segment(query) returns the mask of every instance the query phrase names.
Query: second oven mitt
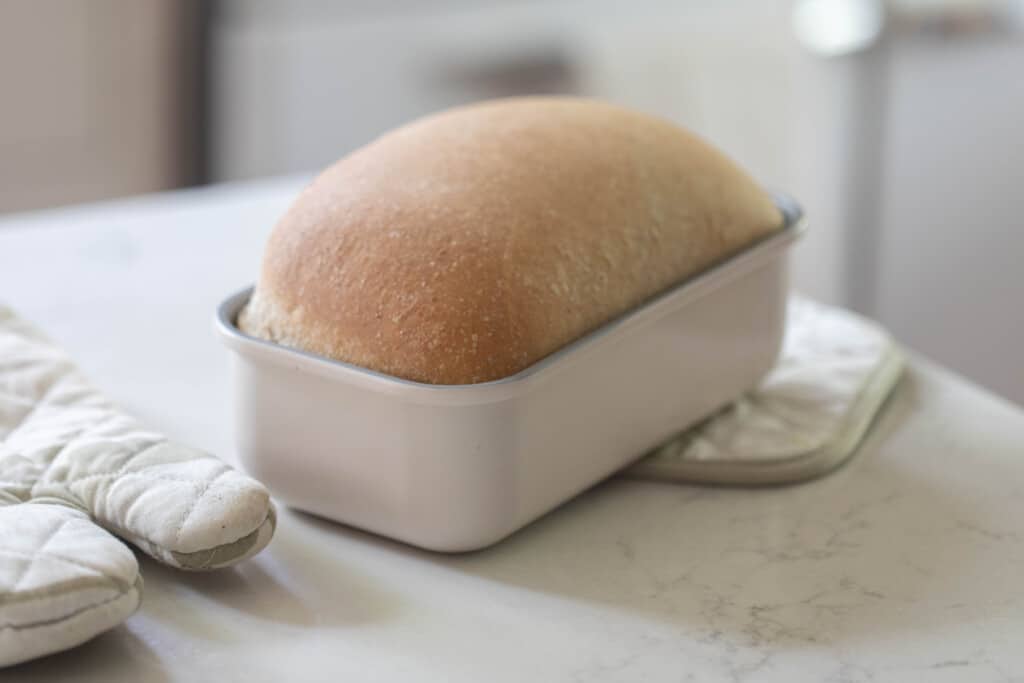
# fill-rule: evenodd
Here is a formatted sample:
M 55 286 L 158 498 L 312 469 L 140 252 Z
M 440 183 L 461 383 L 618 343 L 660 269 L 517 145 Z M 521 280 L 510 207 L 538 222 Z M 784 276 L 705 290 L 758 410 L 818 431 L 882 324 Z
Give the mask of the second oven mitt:
M 275 512 L 265 487 L 208 454 L 173 442 L 139 424 L 88 384 L 62 351 L 9 310 L 0 305 L 0 667 L 72 647 L 122 622 L 139 607 L 142 584 L 136 557 L 120 539 L 129 542 L 162 563 L 185 570 L 207 570 L 234 564 L 262 550 L 274 532 Z
M 853 454 L 902 373 L 903 356 L 889 335 L 874 323 L 842 309 L 825 306 L 794 295 L 789 302 L 784 341 L 777 364 L 756 388 L 712 417 L 665 444 L 623 472 L 626 476 L 671 481 L 733 485 L 782 484 L 814 477 L 837 467 Z

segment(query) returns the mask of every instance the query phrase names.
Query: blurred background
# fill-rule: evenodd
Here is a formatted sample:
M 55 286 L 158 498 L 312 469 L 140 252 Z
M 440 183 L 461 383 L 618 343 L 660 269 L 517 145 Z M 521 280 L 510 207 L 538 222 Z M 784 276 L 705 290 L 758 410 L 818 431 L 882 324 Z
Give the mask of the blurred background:
M 577 93 L 605 98 L 669 117 L 702 133 L 752 171 L 764 184 L 794 194 L 806 207 L 812 227 L 794 262 L 796 287 L 819 299 L 852 307 L 884 322 L 902 341 L 1014 400 L 1024 403 L 1024 267 L 1024 125 L 1024 0 L 633 0 L 629 2 L 551 0 L 212 0 L 4 0 L 0 10 L 0 214 L 199 185 L 312 172 L 381 133 L 413 117 L 461 102 L 521 93 Z

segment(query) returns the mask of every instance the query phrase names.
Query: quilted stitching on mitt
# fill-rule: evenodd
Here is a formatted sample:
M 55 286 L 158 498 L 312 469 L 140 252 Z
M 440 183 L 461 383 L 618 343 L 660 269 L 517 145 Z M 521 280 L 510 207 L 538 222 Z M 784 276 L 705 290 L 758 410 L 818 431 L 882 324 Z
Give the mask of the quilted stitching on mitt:
M 129 541 L 162 562 L 184 569 L 209 569 L 234 563 L 259 551 L 270 540 L 276 519 L 266 488 L 207 453 L 172 442 L 126 415 L 85 380 L 65 353 L 11 311 L 0 306 L 0 530 L 0 666 L 72 646 L 122 621 L 138 606 L 141 586 L 135 556 L 111 533 Z

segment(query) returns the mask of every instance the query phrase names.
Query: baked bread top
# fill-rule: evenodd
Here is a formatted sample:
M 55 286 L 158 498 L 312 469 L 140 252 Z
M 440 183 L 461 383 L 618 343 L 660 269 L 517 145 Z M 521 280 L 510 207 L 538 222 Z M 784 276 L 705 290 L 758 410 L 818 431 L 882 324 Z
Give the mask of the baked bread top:
M 438 113 L 392 131 L 334 164 L 307 187 L 275 227 L 267 244 L 258 285 L 239 319 L 240 329 L 251 335 L 402 378 L 433 384 L 469 384 L 509 377 L 678 282 L 783 225 L 783 218 L 766 192 L 722 153 L 672 122 L 604 103 L 583 99 L 538 97 L 490 101 Z

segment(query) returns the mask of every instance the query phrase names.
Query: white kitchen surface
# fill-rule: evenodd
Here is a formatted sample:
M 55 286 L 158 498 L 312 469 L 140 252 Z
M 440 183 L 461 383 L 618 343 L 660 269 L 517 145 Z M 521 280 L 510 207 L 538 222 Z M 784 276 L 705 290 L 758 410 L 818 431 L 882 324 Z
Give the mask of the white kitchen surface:
M 283 513 L 276 538 L 263 554 L 235 569 L 200 575 L 179 573 L 144 559 L 145 604 L 127 623 L 73 651 L 0 672 L 5 681 L 420 681 L 429 682 L 610 681 L 781 682 L 1024 681 L 1024 412 L 913 354 L 909 371 L 859 455 L 841 471 L 809 484 L 780 488 L 744 490 L 619 481 L 605 483 L 490 550 L 455 557 L 430 554 L 297 513 Z M 266 233 L 300 185 L 294 181 L 276 181 L 6 218 L 0 222 L 0 299 L 42 326 L 75 355 L 98 384 L 143 418 L 175 437 L 234 459 L 224 355 L 210 328 L 214 308 L 223 296 L 253 280 Z

